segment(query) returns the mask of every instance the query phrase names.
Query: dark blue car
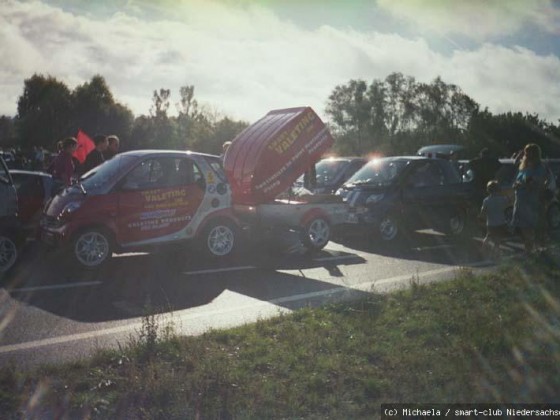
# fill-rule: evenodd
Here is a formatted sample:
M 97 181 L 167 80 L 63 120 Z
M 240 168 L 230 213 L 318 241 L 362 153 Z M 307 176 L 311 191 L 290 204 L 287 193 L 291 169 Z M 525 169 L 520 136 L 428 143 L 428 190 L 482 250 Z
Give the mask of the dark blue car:
M 350 206 L 349 222 L 343 227 L 348 231 L 355 230 L 361 232 L 373 233 L 384 241 L 394 241 L 404 230 L 432 229 L 454 235 L 463 234 L 469 212 L 473 211 L 472 204 L 473 189 L 471 184 L 463 182 L 458 166 L 455 162 L 444 159 L 437 159 L 418 156 L 405 156 L 373 159 L 354 175 L 337 192 Z

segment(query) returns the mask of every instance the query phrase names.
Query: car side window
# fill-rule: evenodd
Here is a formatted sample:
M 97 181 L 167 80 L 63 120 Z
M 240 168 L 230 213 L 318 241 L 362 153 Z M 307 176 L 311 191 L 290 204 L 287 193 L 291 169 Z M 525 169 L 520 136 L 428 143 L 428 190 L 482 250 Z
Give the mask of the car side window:
M 168 186 L 179 186 L 197 184 L 203 186 L 204 182 L 204 178 L 200 170 L 196 164 L 192 160 L 184 158 L 175 159 L 175 163 L 176 171 L 173 177 L 173 182 Z
M 129 172 L 126 176 L 122 185 L 122 189 L 127 190 L 140 190 L 175 187 L 197 184 L 204 188 L 204 178 L 199 168 L 192 160 L 184 158 L 162 157 L 145 160 Z
M 462 183 L 462 179 L 461 170 L 458 162 L 450 161 L 442 161 L 440 167 L 442 171 L 443 175 L 443 180 L 444 184 L 449 185 L 458 184 Z
M 30 196 L 43 197 L 44 193 L 42 180 L 41 177 L 33 176 L 27 176 L 24 175 L 20 176 L 13 176 L 14 185 L 16 189 L 18 196 Z
M 440 186 L 444 184 L 444 177 L 442 172 L 438 165 L 434 162 L 428 161 L 419 166 L 410 176 L 411 184 L 414 187 L 427 187 Z
M 164 176 L 163 168 L 160 161 L 157 159 L 150 159 L 143 161 L 127 174 L 122 185 L 122 188 L 128 190 L 143 190 L 147 189 L 160 188 L 160 185 Z

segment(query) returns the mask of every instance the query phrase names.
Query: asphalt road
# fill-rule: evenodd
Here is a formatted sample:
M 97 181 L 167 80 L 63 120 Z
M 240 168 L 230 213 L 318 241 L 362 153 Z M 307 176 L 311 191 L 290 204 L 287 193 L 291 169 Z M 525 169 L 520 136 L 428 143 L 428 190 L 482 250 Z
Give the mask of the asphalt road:
M 273 316 L 305 306 L 356 298 L 369 293 L 382 293 L 397 287 L 407 286 L 413 277 L 418 281 L 425 282 L 452 277 L 459 267 L 478 268 L 492 266 L 480 252 L 480 238 L 451 238 L 431 232 L 417 232 L 394 246 L 377 245 L 358 239 L 330 243 L 323 251 L 313 254 L 305 253 L 294 236 L 289 234 L 277 239 L 274 246 L 262 243 L 244 246 L 244 251 L 234 258 L 219 262 L 206 260 L 193 250 L 186 248 L 166 248 L 150 254 L 128 254 L 115 256 L 109 264 L 99 271 L 87 272 L 73 268 L 62 256 L 45 250 L 37 243 L 29 243 L 20 261 L 2 280 L 0 292 L 0 366 L 12 362 L 21 369 L 39 364 L 73 360 L 90 355 L 96 349 L 124 345 L 139 333 L 142 325 L 142 316 L 148 313 L 157 313 L 161 325 L 172 325 L 179 334 L 196 335 L 213 328 L 226 328 Z M 520 251 L 520 243 L 508 242 L 503 250 L 507 256 Z

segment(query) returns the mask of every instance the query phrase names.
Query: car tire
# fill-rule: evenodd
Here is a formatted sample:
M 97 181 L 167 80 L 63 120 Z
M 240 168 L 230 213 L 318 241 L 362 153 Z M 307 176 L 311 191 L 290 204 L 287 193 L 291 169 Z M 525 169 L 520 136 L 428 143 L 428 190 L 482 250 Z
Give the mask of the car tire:
M 203 253 L 208 257 L 213 258 L 223 258 L 234 254 L 238 247 L 239 236 L 239 229 L 233 224 L 235 223 L 225 220 L 217 220 L 211 222 L 204 230 L 201 239 L 203 244 L 202 249 Z
M 466 230 L 466 226 L 467 220 L 465 211 L 458 210 L 448 218 L 445 230 L 448 235 L 455 236 L 459 236 L 463 234 Z
M 4 233 L 0 233 L 0 273 L 5 273 L 14 265 L 17 260 L 18 256 L 18 247 L 13 237 L 9 235 Z
M 104 229 L 93 228 L 83 230 L 76 234 L 71 245 L 71 250 L 74 261 L 81 267 L 90 270 L 99 268 L 106 264 L 110 259 L 112 255 L 113 247 L 112 235 Z
M 378 226 L 378 232 L 379 236 L 383 241 L 388 242 L 392 242 L 396 240 L 399 236 L 401 232 L 401 226 L 398 219 L 394 215 L 390 214 L 386 214 L 381 220 Z
M 303 226 L 301 238 L 303 244 L 309 251 L 317 251 L 322 249 L 326 246 L 330 239 L 331 233 L 331 228 L 329 223 L 324 217 L 315 217 Z
M 547 210 L 546 216 L 546 220 L 548 225 L 548 228 L 552 230 L 556 230 L 560 228 L 560 207 L 558 204 L 552 203 L 554 204 L 550 204 Z

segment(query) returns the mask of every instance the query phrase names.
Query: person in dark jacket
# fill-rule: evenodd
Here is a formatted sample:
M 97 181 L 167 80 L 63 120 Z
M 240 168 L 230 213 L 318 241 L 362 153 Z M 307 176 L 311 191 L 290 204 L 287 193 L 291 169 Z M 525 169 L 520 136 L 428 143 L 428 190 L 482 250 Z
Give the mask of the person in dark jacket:
M 501 164 L 497 157 L 491 156 L 489 151 L 487 148 L 483 148 L 478 157 L 470 161 L 469 164 L 474 176 L 473 183 L 476 189 L 477 199 L 477 204 L 481 203 L 486 194 L 486 188 L 489 181 L 495 178 L 497 172 L 500 168 Z
M 105 160 L 109 160 L 118 154 L 120 142 L 119 138 L 115 135 L 109 135 L 107 138 L 108 142 L 108 146 L 104 153 Z
M 104 153 L 107 149 L 108 145 L 108 141 L 106 136 L 102 135 L 95 135 L 94 138 L 95 148 L 87 155 L 85 160 L 81 168 L 80 172 L 83 174 L 87 172 L 101 164 L 105 161 Z
M 57 156 L 48 168 L 48 172 L 53 175 L 53 180 L 56 185 L 53 191 L 57 191 L 65 186 L 71 185 L 75 170 L 75 165 L 72 156 L 77 147 L 77 140 L 72 137 L 64 139 L 61 143 L 61 148 Z

